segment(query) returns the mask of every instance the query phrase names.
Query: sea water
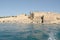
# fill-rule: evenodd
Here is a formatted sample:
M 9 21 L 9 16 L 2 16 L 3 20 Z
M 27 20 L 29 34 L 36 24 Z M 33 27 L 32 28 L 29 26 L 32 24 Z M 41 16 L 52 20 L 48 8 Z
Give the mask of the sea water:
M 12 23 L 14 24 L 10 23 L 0 23 L 0 40 L 60 40 L 60 25 L 58 24 L 22 24 Z

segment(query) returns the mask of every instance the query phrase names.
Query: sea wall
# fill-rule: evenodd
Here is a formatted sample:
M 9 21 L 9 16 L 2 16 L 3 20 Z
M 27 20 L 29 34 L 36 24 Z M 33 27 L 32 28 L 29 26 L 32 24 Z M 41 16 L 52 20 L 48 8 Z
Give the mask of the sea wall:
M 19 15 L 15 17 L 4 18 L 0 18 L 0 23 L 31 23 L 33 21 L 29 19 L 28 16 L 24 15 L 26 14 L 22 14 L 20 15 Z
M 0 23 L 40 23 L 49 24 L 56 23 L 60 23 L 60 14 L 56 13 L 48 12 L 32 12 L 29 16 L 25 14 L 22 14 L 15 17 L 10 17 L 4 18 L 0 18 Z
M 45 24 L 56 23 L 60 23 L 60 14 L 56 13 L 48 12 L 33 12 L 34 14 L 34 20 L 33 18 L 34 21 L 32 22 L 37 23 L 42 23 L 42 21 L 41 17 L 43 16 L 43 23 Z

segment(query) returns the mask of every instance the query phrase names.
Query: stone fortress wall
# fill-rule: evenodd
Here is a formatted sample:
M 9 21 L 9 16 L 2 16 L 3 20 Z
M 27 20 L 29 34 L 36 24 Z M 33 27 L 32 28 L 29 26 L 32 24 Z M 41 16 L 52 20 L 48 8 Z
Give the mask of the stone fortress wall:
M 51 12 L 32 12 L 32 14 L 31 12 L 29 16 L 25 14 L 22 14 L 15 17 L 10 17 L 4 18 L 0 18 L 0 23 L 5 23 L 3 22 L 8 23 L 42 23 L 46 24 L 55 23 L 60 23 L 60 14 L 55 13 Z
M 43 16 L 43 23 L 60 23 L 60 14 L 49 12 L 34 12 L 34 20 L 33 18 L 34 22 L 41 23 L 42 23 L 42 21 L 41 17 Z

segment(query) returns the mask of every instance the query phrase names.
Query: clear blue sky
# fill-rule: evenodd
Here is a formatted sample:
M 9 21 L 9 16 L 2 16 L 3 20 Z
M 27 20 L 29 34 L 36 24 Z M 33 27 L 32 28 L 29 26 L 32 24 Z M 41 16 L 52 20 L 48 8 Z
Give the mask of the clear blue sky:
M 18 15 L 22 13 L 30 14 L 28 13 L 31 11 L 37 11 L 50 12 L 48 11 L 52 12 L 56 12 L 60 13 L 60 0 L 0 0 L 0 16 L 9 16 L 10 14 L 10 16 L 14 15 Z

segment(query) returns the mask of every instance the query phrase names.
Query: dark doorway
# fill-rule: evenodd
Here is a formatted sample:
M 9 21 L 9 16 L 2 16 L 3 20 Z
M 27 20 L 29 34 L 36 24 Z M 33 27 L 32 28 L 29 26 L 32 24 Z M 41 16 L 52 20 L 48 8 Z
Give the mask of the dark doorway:
M 42 19 L 41 23 L 45 22 L 44 21 L 44 16 L 41 16 L 41 21 Z

